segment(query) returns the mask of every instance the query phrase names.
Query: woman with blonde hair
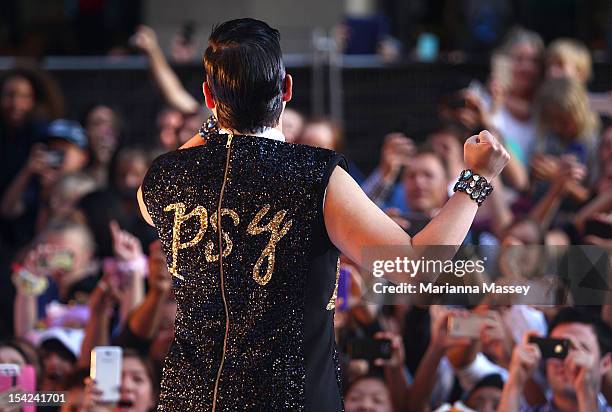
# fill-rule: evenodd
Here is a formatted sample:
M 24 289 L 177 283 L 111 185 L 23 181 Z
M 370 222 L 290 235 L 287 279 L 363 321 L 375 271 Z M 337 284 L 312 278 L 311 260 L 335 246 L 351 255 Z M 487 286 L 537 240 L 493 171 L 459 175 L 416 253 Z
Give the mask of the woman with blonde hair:
M 566 77 L 549 79 L 544 83 L 539 92 L 536 101 L 536 111 L 539 136 L 537 151 L 546 153 L 555 156 L 560 156 L 566 154 L 573 154 L 579 161 L 587 166 L 591 165 L 595 158 L 596 137 L 599 127 L 599 118 L 590 108 L 587 92 L 583 85 L 577 80 Z

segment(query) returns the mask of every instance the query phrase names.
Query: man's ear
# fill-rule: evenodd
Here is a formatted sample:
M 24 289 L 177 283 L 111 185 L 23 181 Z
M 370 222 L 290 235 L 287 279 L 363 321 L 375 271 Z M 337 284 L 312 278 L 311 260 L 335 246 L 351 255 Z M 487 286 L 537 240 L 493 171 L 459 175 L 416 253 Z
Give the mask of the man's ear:
M 292 98 L 292 89 L 293 83 L 291 75 L 287 74 L 286 75 L 284 79 L 283 92 L 283 102 L 289 102 Z
M 214 102 L 210 88 L 207 82 L 205 80 L 203 83 L 203 91 L 207 108 L 211 110 L 215 108 L 215 102 Z

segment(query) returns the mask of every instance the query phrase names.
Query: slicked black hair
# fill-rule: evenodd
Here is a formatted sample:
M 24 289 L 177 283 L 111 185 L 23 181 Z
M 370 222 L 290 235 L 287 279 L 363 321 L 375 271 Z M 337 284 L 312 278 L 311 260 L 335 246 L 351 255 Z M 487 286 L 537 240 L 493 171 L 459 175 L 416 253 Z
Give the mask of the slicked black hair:
M 282 111 L 282 97 L 285 73 L 280 44 L 280 33 L 262 21 L 246 18 L 228 21 L 214 27 L 209 38 L 209 45 L 204 54 L 204 64 L 207 82 L 216 105 L 218 120 L 221 126 L 243 133 L 258 133 L 265 127 L 273 127 L 277 125 Z

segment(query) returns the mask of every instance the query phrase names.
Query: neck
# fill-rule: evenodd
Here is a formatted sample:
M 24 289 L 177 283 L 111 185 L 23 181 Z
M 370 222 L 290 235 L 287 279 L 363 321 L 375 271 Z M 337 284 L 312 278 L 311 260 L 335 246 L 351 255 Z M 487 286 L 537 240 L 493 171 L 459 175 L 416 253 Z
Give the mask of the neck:
M 229 132 L 233 133 L 235 135 L 249 135 L 253 134 L 252 132 L 240 131 L 236 130 L 232 128 L 219 125 L 220 129 Z M 272 127 L 270 127 L 269 128 L 277 130 L 281 132 L 282 134 L 282 123 L 280 120 L 279 122 L 276 126 Z M 268 127 L 265 127 L 264 130 L 268 128 Z

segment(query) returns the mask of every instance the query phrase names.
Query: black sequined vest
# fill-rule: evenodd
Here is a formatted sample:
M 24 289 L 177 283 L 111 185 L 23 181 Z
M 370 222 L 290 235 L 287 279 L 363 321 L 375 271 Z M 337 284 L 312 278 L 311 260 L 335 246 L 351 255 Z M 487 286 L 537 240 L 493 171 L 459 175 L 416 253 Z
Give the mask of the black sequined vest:
M 143 198 L 159 234 L 173 278 L 173 287 L 178 304 L 174 340 L 164 365 L 158 411 L 341 411 L 343 406 L 333 327 L 334 301 L 337 289 L 338 251 L 329 240 L 324 224 L 322 207 L 329 176 L 337 165 L 347 168 L 345 159 L 334 151 L 292 144 L 254 136 L 211 134 L 204 145 L 163 154 L 154 161 L 143 182 Z

